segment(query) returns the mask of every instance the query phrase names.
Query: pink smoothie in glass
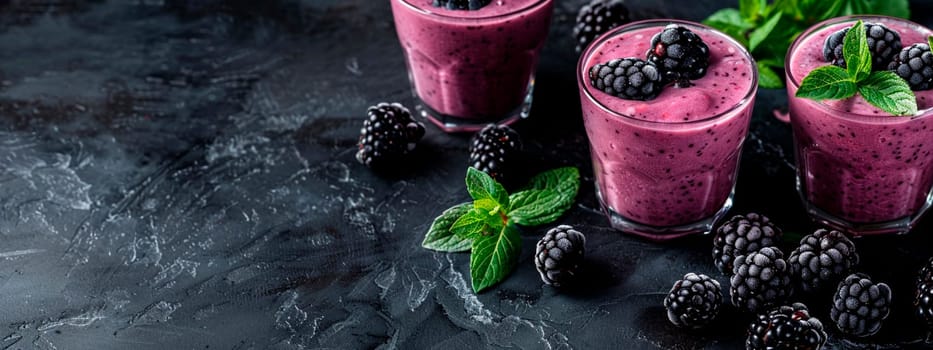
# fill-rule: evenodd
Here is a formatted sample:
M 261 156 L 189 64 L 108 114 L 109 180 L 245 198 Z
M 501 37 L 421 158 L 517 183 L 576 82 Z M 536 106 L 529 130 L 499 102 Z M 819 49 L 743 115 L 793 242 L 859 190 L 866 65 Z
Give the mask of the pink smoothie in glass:
M 468 125 L 472 119 L 479 128 L 486 123 L 516 116 L 530 98 L 530 89 L 540 50 L 545 40 L 553 10 L 553 0 L 495 0 L 478 10 L 451 10 L 432 6 L 432 0 L 391 0 L 397 33 L 406 56 L 410 75 L 416 95 L 429 109 L 424 115 L 445 128 L 445 117 L 463 118 Z
M 590 144 L 599 195 L 616 228 L 657 239 L 671 238 L 708 229 L 717 215 L 724 214 L 730 205 L 742 145 L 748 128 L 757 85 L 757 74 L 754 61 L 740 45 L 725 35 L 707 27 L 688 22 L 661 20 L 634 23 L 620 28 L 598 39 L 581 58 L 578 73 L 584 121 Z M 677 23 L 698 34 L 710 49 L 710 64 L 706 75 L 687 88 L 667 86 L 656 99 L 646 101 L 625 100 L 605 93 L 591 86 L 587 71 L 595 65 L 619 58 L 634 57 L 644 59 L 652 37 L 670 23 Z M 685 231 L 675 228 L 688 225 Z
M 822 49 L 827 36 L 843 28 L 851 27 L 858 18 L 840 18 L 819 24 L 801 36 L 788 53 L 787 60 L 789 107 L 795 142 L 798 172 L 798 189 L 810 210 L 820 220 L 855 234 L 906 232 L 926 207 L 933 182 L 933 118 L 933 91 L 915 91 L 920 112 L 917 116 L 892 116 L 869 104 L 859 95 L 845 100 L 816 101 L 794 97 L 800 82 L 812 69 L 830 64 L 823 59 Z M 904 47 L 917 43 L 926 43 L 927 36 L 933 33 L 928 29 L 908 21 L 890 18 L 862 17 L 863 21 L 869 23 L 881 23 L 899 33 Z

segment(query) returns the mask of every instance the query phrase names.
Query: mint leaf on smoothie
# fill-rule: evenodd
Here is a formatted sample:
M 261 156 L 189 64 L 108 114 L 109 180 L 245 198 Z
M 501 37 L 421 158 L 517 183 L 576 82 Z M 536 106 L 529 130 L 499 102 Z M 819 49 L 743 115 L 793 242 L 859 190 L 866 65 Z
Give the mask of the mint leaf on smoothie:
M 467 189 L 474 201 L 470 203 L 460 204 L 448 209 L 435 219 L 422 242 L 424 248 L 444 252 L 458 252 L 471 251 L 471 267 L 472 286 L 475 292 L 479 292 L 501 281 L 513 270 L 521 250 L 521 238 L 519 226 L 534 226 L 550 223 L 562 216 L 574 203 L 580 185 L 579 172 L 575 167 L 564 167 L 543 172 L 531 178 L 521 191 L 510 196 L 502 185 L 483 172 L 470 167 L 467 171 L 466 181 Z
M 861 14 L 882 15 L 910 19 L 910 12 L 908 0 L 849 0 L 842 1 L 812 0 L 769 1 L 764 0 L 738 0 L 738 8 L 726 8 L 711 14 L 703 23 L 724 32 L 746 46 L 758 62 L 768 62 L 759 66 L 759 72 L 768 71 L 780 79 L 759 79 L 759 86 L 765 88 L 783 88 L 784 58 L 790 46 L 798 35 L 815 24 L 824 20 L 837 17 Z
M 913 115 L 917 113 L 918 109 L 915 96 L 907 82 L 896 73 L 889 71 L 872 71 L 873 57 L 867 41 L 866 31 L 864 23 L 860 20 L 844 34 L 842 49 L 846 66 L 845 70 L 835 65 L 828 65 L 812 70 L 803 80 L 796 93 L 797 97 L 807 98 L 815 100 L 842 99 L 853 97 L 857 91 L 868 103 L 886 112 L 896 116 Z
M 847 67 L 847 73 L 856 83 L 866 79 L 871 72 L 872 66 L 872 59 L 863 22 L 860 19 L 845 35 L 843 46 L 843 53 Z
M 919 111 L 916 102 L 916 98 L 909 85 L 895 73 L 890 71 L 877 71 L 872 73 L 869 77 L 859 85 L 859 92 L 867 102 L 885 111 L 897 116 L 909 116 L 914 115 Z
M 845 70 L 837 66 L 830 65 L 813 69 L 803 80 L 795 96 L 817 100 L 834 99 L 842 99 L 854 96 L 857 90 L 856 82 L 851 78 Z

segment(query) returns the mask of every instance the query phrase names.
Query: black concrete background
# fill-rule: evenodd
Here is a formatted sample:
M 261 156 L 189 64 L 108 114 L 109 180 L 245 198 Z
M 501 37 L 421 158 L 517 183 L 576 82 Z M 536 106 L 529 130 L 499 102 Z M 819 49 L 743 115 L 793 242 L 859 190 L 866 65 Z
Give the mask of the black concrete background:
M 431 126 L 414 159 L 396 174 L 376 174 L 354 161 L 355 144 L 366 106 L 387 100 L 412 105 L 402 54 L 395 35 L 388 1 L 356 0 L 228 0 L 138 0 L 128 1 L 0 0 L 0 326 L 0 349 L 236 349 L 395 348 L 650 349 L 741 348 L 749 316 L 727 307 L 717 322 L 706 331 L 680 332 L 666 321 L 661 301 L 673 282 L 687 272 L 708 273 L 729 286 L 710 261 L 710 237 L 696 237 L 659 245 L 612 231 L 598 211 L 574 76 L 576 57 L 570 35 L 578 0 L 559 1 L 540 66 L 532 119 L 516 126 L 525 138 L 528 172 L 566 165 L 578 166 L 585 177 L 577 203 L 558 223 L 576 225 L 588 238 L 586 277 L 575 291 L 557 291 L 540 283 L 530 253 L 545 227 L 525 230 L 521 264 L 505 282 L 478 296 L 469 289 L 468 255 L 429 252 L 418 246 L 431 220 L 445 208 L 469 199 L 463 187 L 468 136 L 444 134 Z M 761 90 L 742 161 L 734 212 L 758 211 L 769 216 L 788 231 L 787 252 L 801 235 L 816 229 L 803 212 L 794 191 L 790 128 L 772 118 L 772 111 L 787 104 L 784 90 Z M 858 239 L 863 258 L 860 270 L 892 285 L 896 307 L 879 336 L 849 341 L 831 329 L 826 298 L 804 299 L 831 330 L 828 349 L 921 347 L 926 335 L 911 313 L 912 277 L 932 251 L 929 217 L 909 236 Z M 669 17 L 696 20 L 736 1 L 627 1 L 637 18 Z M 913 1 L 914 20 L 933 26 L 932 3 Z

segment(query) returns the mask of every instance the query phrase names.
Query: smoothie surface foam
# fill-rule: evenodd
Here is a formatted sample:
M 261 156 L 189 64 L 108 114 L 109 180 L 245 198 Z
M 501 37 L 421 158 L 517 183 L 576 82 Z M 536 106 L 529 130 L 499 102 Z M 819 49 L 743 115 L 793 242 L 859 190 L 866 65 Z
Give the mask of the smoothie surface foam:
M 435 7 L 432 0 L 403 0 L 403 1 L 424 11 L 448 17 L 469 18 L 483 18 L 501 16 L 519 11 L 538 3 L 545 2 L 542 0 L 493 0 L 487 5 L 477 10 L 450 10 L 443 7 Z
M 705 76 L 691 82 L 695 85 L 688 88 L 679 88 L 672 85 L 666 86 L 656 99 L 645 101 L 626 100 L 607 94 L 592 87 L 586 77 L 586 88 L 600 104 L 617 113 L 641 120 L 670 123 L 681 123 L 706 119 L 728 111 L 740 103 L 749 93 L 752 88 L 754 63 L 747 59 L 741 50 L 723 36 L 702 28 L 688 28 L 702 38 L 709 48 L 710 54 L 710 64 Z M 597 64 L 620 58 L 635 57 L 644 60 L 651 45 L 651 38 L 661 31 L 664 27 L 651 27 L 634 30 L 599 43 L 586 63 L 587 70 Z

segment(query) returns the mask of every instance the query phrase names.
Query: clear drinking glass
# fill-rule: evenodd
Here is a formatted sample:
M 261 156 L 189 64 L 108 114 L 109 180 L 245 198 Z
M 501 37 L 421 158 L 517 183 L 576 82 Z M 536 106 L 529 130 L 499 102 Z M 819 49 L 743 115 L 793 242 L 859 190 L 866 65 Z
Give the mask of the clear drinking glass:
M 904 47 L 917 43 L 926 43 L 926 38 L 933 33 L 928 29 L 907 20 L 876 16 L 858 16 L 831 19 L 815 25 L 798 37 L 789 50 L 786 58 L 787 88 L 797 167 L 797 190 L 810 216 L 820 223 L 858 235 L 908 232 L 933 201 L 933 118 L 933 91 L 916 91 L 920 114 L 910 117 L 893 117 L 869 105 L 860 96 L 846 100 L 820 101 L 794 97 L 801 81 L 813 67 L 829 64 L 822 59 L 822 48 L 826 37 L 839 29 L 851 27 L 858 20 L 883 24 L 899 33 Z
M 581 57 L 577 70 L 584 122 L 590 146 L 599 200 L 613 227 L 622 231 L 657 240 L 669 239 L 689 234 L 709 232 L 715 222 L 731 208 L 741 150 L 748 129 L 754 102 L 758 77 L 754 60 L 741 45 L 723 33 L 697 23 L 674 20 L 649 20 L 629 24 L 613 30 L 594 41 Z M 687 88 L 668 87 L 654 100 L 634 101 L 617 98 L 591 87 L 589 71 L 593 65 L 614 59 L 633 56 L 644 59 L 652 37 L 670 23 L 684 26 L 699 35 L 710 48 L 710 66 L 706 75 Z
M 540 51 L 545 41 L 553 11 L 553 0 L 497 0 L 476 11 L 449 10 L 432 6 L 432 0 L 391 0 L 396 29 L 405 55 L 418 113 L 447 132 L 475 131 L 490 123 L 508 124 L 529 115 L 534 84 L 534 74 Z

